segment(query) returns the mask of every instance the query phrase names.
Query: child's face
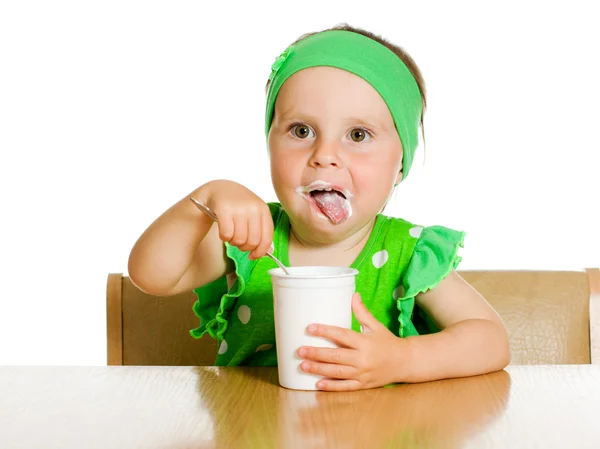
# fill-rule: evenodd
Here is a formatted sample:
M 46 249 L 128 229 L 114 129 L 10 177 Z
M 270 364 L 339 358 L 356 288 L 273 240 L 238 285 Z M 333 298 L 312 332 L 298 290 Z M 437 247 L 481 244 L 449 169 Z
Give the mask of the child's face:
M 401 178 L 402 145 L 387 105 L 373 87 L 361 78 L 343 70 L 329 67 L 315 67 L 295 73 L 283 85 L 276 100 L 274 116 L 269 135 L 269 148 L 273 186 L 279 199 L 288 214 L 296 232 L 304 232 L 304 236 L 324 243 L 342 240 L 368 225 L 381 210 L 392 192 L 394 186 Z

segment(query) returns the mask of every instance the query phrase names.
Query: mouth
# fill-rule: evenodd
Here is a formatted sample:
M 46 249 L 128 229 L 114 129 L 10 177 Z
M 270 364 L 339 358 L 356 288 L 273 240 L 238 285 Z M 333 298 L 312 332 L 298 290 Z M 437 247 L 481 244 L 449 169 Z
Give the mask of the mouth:
M 352 209 L 350 203 L 352 195 L 348 190 L 325 181 L 319 180 L 311 183 L 307 186 L 300 187 L 295 191 L 308 201 L 313 211 L 322 218 L 328 219 L 334 224 L 340 224 L 347 220 L 352 214 Z

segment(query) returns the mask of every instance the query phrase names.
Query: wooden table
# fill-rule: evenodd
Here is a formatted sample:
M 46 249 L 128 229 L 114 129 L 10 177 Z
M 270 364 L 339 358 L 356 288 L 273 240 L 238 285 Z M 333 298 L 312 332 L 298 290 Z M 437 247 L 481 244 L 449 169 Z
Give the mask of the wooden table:
M 270 368 L 158 367 L 0 367 L 0 449 L 53 448 L 102 449 L 157 448 L 364 448 L 369 449 L 407 447 L 430 448 L 600 448 L 600 365 L 569 366 L 512 366 L 503 371 L 483 376 L 347 393 L 303 392 L 287 390 L 277 386 L 277 370 Z

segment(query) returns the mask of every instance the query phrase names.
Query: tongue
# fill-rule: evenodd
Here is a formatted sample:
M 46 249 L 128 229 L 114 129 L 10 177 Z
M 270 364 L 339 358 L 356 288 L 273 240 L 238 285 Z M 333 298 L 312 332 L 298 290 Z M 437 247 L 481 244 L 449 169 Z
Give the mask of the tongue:
M 333 224 L 339 224 L 344 221 L 349 217 L 349 210 L 347 202 L 343 195 L 336 191 L 313 191 L 311 194 L 317 205 L 323 214 L 325 214 Z

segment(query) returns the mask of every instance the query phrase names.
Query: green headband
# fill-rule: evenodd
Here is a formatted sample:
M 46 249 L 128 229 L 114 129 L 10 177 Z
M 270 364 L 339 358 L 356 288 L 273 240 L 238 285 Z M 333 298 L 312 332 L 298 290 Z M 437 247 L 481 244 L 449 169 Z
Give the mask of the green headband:
M 266 134 L 268 135 L 273 117 L 275 101 L 279 91 L 286 80 L 296 72 L 310 67 L 327 66 L 343 69 L 364 79 L 378 92 L 386 103 L 394 120 L 403 148 L 403 179 L 408 175 L 418 143 L 418 129 L 422 112 L 422 100 L 418 86 L 410 71 L 399 57 L 385 46 L 367 37 L 357 33 L 339 30 L 332 30 L 318 33 L 303 39 L 287 48 L 273 63 L 267 100 L 266 113 Z

